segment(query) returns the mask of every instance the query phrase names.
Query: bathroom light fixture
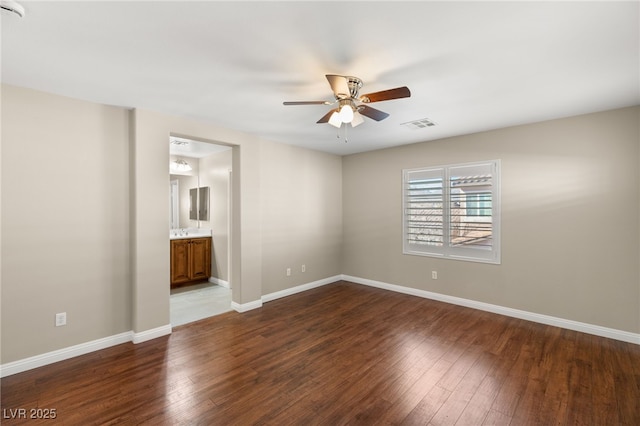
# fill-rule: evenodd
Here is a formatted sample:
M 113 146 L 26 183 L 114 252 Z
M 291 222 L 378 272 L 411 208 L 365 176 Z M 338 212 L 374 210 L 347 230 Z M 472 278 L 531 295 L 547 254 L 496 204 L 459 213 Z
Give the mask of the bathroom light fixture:
M 186 161 L 181 159 L 177 159 L 170 164 L 170 167 L 172 171 L 181 172 L 191 171 L 193 169 L 192 168 Z
M 24 7 L 20 5 L 20 4 L 13 0 L 0 0 L 0 8 L 3 10 L 17 14 L 19 17 L 23 17 L 25 13 Z

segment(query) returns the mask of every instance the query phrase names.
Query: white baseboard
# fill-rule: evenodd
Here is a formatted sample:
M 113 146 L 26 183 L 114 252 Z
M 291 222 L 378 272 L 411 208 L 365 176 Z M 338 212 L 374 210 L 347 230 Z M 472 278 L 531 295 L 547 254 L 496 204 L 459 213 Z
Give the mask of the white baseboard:
M 215 277 L 210 277 L 208 281 L 211 283 L 221 286 L 221 287 L 230 288 L 230 286 L 229 282 Z
M 535 322 L 640 345 L 640 334 L 544 315 L 442 294 L 346 275 L 338 275 L 265 295 L 259 300 L 243 304 L 232 302 L 232 308 L 240 313 L 263 307 L 263 302 L 267 302 L 325 285 L 341 280 L 439 301 Z M 0 377 L 4 377 L 89 353 L 127 342 L 140 343 L 170 334 L 172 330 L 171 325 L 166 325 L 157 328 L 136 333 L 130 331 L 20 360 L 0 365 Z
M 264 295 L 258 300 L 244 304 L 240 304 L 232 301 L 232 308 L 236 311 L 242 313 L 254 309 L 261 308 L 264 303 L 312 289 L 318 287 L 336 282 L 342 279 L 342 275 L 335 275 L 337 276 L 330 277 L 294 287 Z
M 0 377 L 4 377 L 19 373 L 61 361 L 128 342 L 140 343 L 169 334 L 171 334 L 171 325 L 167 325 L 137 333 L 130 331 L 84 343 L 34 356 L 20 360 L 0 365 Z
M 141 343 L 150 340 L 167 335 L 172 334 L 172 326 L 169 324 L 163 326 L 148 330 L 143 331 L 138 333 L 133 333 L 131 341 L 135 344 Z
M 640 345 L 640 334 L 575 321 L 496 305 L 476 301 L 397 285 L 363 278 L 346 275 L 342 275 L 341 279 L 346 281 L 425 298 L 494 313 L 535 322 L 590 334 L 636 344 Z
M 133 332 L 129 331 L 112 336 L 61 349 L 35 356 L 12 362 L 0 365 L 0 377 L 4 377 L 36 368 L 96 351 L 120 344 L 132 341 Z
M 243 304 L 241 304 L 236 302 L 232 302 L 231 305 L 232 309 L 240 313 L 246 312 L 254 309 L 261 308 L 262 306 L 262 302 L 261 300 L 257 300 L 255 301 L 250 302 Z
M 337 275 L 335 276 L 319 280 L 309 283 L 301 285 L 291 288 L 279 291 L 264 295 L 261 297 L 262 302 L 267 302 L 275 300 L 280 298 L 289 296 L 294 294 L 312 289 L 318 287 L 333 283 L 342 279 L 342 275 Z

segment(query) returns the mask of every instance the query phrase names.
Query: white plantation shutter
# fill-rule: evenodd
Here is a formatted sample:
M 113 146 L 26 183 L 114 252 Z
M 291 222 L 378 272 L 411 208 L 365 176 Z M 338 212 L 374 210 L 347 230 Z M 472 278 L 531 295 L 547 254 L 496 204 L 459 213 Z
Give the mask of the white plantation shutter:
M 499 160 L 486 162 L 437 167 L 433 168 L 403 170 L 403 253 L 494 263 L 500 263 L 499 234 L 500 203 L 499 196 Z
M 444 169 L 440 168 L 421 170 L 405 170 L 404 196 L 405 226 L 405 251 L 432 252 L 437 255 L 440 249 L 431 250 L 429 249 L 442 247 L 444 243 Z

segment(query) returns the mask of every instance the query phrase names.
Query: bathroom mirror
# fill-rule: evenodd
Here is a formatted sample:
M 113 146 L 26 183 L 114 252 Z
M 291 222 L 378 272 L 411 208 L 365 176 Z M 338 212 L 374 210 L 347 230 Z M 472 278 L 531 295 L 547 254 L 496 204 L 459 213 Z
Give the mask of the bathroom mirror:
M 189 191 L 189 218 L 192 220 L 198 220 L 198 189 L 196 188 L 191 188 Z
M 220 153 L 230 151 L 231 147 L 193 140 L 171 135 L 169 139 L 170 157 L 169 167 L 171 190 L 171 216 L 170 221 L 172 229 L 211 227 L 212 221 L 217 219 L 218 213 L 226 204 L 226 199 L 221 203 L 211 199 L 215 194 L 226 193 L 226 187 L 220 188 L 222 182 L 220 172 L 223 166 L 224 179 L 228 179 L 228 171 L 231 167 L 230 160 L 228 165 L 221 166 L 221 161 L 227 161 L 225 155 L 225 160 L 220 160 Z M 211 214 L 212 202 L 215 202 L 216 211 Z
M 198 191 L 198 220 L 209 221 L 209 187 L 200 187 Z
M 189 191 L 189 207 L 190 205 L 189 214 L 189 218 L 192 220 L 205 221 L 209 221 L 209 187 L 201 187 L 199 188 L 191 188 Z
M 199 180 L 198 176 L 174 174 L 170 174 L 171 194 L 171 228 L 174 229 L 198 227 L 197 216 L 197 204 L 191 207 L 191 200 L 197 203 L 197 196 L 192 198 L 190 189 L 199 187 Z M 194 211 L 195 220 L 191 218 L 191 211 Z

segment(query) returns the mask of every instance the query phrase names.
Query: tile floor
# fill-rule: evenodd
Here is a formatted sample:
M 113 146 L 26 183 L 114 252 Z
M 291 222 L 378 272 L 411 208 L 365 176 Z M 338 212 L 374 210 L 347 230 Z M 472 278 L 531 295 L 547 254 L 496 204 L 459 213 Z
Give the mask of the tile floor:
M 226 312 L 231 310 L 231 290 L 227 288 L 211 283 L 202 283 L 193 285 L 176 288 L 171 290 L 170 303 L 170 315 L 171 325 L 174 327 L 192 322 Z

